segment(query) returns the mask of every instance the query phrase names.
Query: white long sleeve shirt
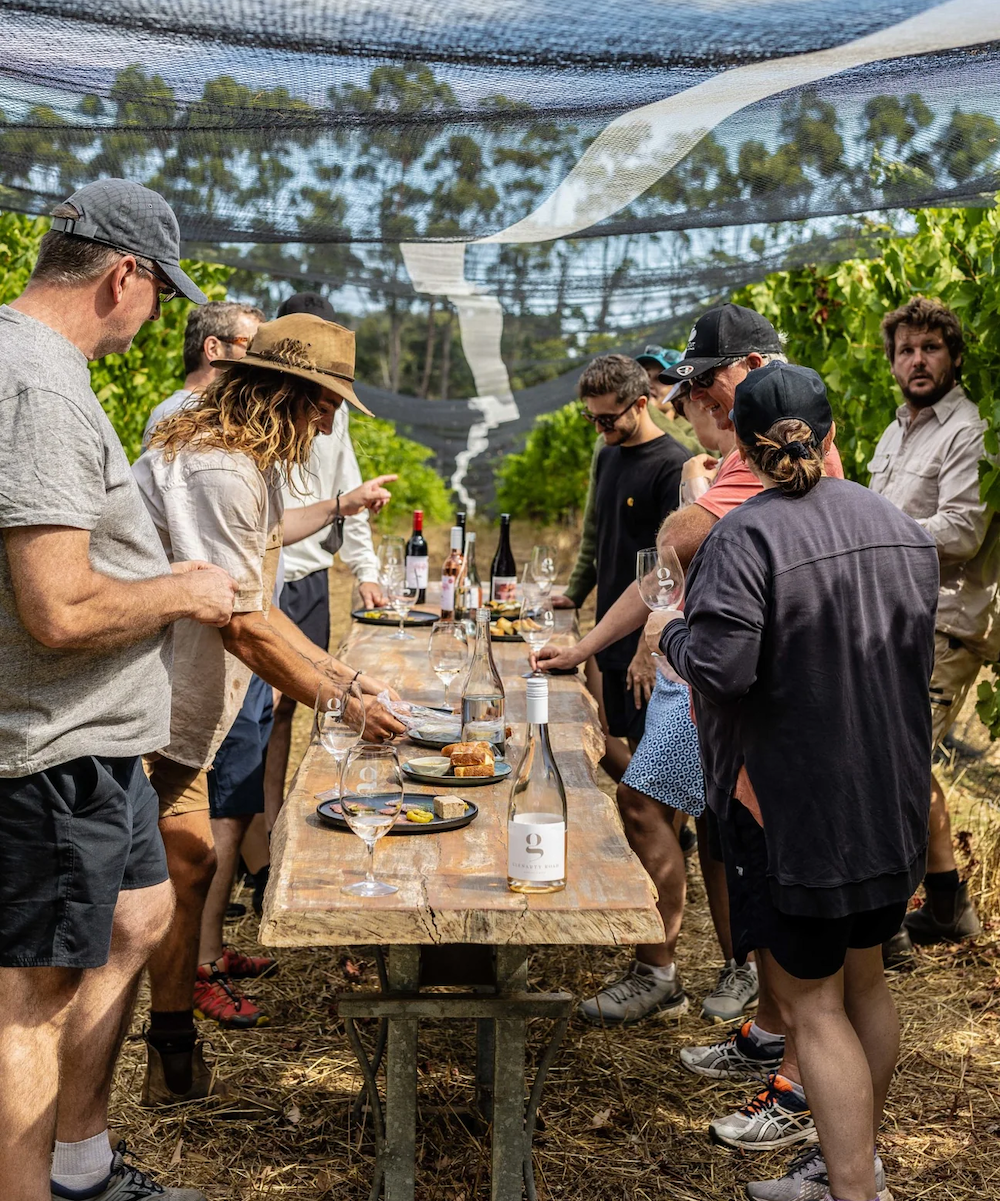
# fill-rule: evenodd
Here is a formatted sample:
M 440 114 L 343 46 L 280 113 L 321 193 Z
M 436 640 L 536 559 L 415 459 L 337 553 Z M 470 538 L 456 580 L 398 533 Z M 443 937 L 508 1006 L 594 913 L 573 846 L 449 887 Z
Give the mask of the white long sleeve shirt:
M 344 403 L 337 410 L 331 435 L 319 435 L 314 439 L 308 466 L 295 472 L 294 485 L 304 494 L 298 495 L 286 485 L 283 489 L 285 509 L 301 507 L 334 497 L 338 491 L 347 492 L 361 484 L 362 476 L 350 437 L 348 405 Z M 378 582 L 378 565 L 373 546 L 369 515 L 367 511 L 346 518 L 340 557 L 350 568 L 359 582 Z M 283 549 L 285 581 L 296 581 L 316 571 L 328 569 L 335 559 L 320 545 L 330 532 L 327 527 Z

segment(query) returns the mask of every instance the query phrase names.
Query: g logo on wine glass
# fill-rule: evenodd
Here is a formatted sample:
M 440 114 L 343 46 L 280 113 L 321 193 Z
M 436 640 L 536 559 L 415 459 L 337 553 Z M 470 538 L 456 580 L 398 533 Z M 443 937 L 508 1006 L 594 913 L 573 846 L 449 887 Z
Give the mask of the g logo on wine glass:
M 377 774 L 376 769 L 372 766 L 366 766 L 361 769 L 359 773 L 360 782 L 358 788 L 359 793 L 368 794 L 373 794 L 376 790 L 376 782 Z

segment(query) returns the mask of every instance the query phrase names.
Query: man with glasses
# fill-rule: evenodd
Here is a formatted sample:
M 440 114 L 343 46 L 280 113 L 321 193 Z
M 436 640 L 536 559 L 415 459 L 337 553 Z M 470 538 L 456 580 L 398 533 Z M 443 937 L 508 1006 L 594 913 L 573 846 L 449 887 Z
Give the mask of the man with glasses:
M 219 374 L 220 369 L 212 365 L 214 361 L 242 359 L 259 325 L 266 317 L 259 308 L 236 302 L 224 301 L 207 303 L 192 310 L 186 324 L 183 355 L 185 378 L 183 387 L 175 391 L 152 410 L 143 433 L 142 443 L 145 448 L 157 423 L 200 395 Z
M 661 521 L 677 507 L 682 466 L 690 456 L 687 450 L 653 423 L 649 413 L 649 386 L 645 369 L 635 360 L 615 353 L 597 358 L 582 373 L 578 387 L 585 407 L 583 415 L 604 436 L 595 471 L 594 506 L 596 520 L 597 618 L 598 622 L 635 578 L 637 551 L 654 545 Z M 603 676 L 602 692 L 609 735 L 625 739 L 633 751 L 643 733 L 648 693 L 640 687 L 630 687 L 630 671 L 641 641 L 636 630 L 603 649 L 597 660 Z
M 168 562 L 119 440 L 91 388 L 87 362 L 127 350 L 144 321 L 158 319 L 161 303 L 175 292 L 200 305 L 206 298 L 180 268 L 178 222 L 162 196 L 136 184 L 110 178 L 86 185 L 56 209 L 25 292 L 0 311 L 0 641 L 3 647 L 3 685 L 0 689 L 0 1128 L 0 1174 L 4 1196 L 30 1201 L 64 1198 L 205 1201 L 200 1191 L 160 1187 L 125 1161 L 109 1142 L 107 1108 L 115 1061 L 128 1025 L 141 970 L 170 923 L 173 901 L 157 819 L 157 798 L 142 769 L 141 757 L 169 741 L 171 624 L 180 619 L 222 628 L 231 620 L 236 584 L 225 572 L 204 562 Z

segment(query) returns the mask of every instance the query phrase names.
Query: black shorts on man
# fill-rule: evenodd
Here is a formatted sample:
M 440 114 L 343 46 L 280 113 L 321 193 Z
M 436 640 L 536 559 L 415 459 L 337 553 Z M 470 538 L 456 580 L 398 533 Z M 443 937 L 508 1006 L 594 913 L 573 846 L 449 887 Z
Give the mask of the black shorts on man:
M 28 776 L 0 778 L 0 967 L 56 967 L 81 969 L 101 967 L 108 961 L 115 908 L 121 891 L 152 887 L 168 879 L 165 853 L 158 827 L 158 799 L 143 770 L 141 759 L 85 756 Z
M 281 609 L 309 639 L 324 650 L 328 650 L 331 635 L 329 604 L 329 577 L 327 569 L 320 569 L 294 581 L 286 580 L 282 589 L 279 604 Z
M 635 705 L 634 692 L 626 683 L 627 669 L 606 668 L 602 673 L 602 693 L 606 718 L 609 732 L 612 736 L 630 739 L 638 744 L 644 733 L 647 708 L 645 701 L 638 709 Z

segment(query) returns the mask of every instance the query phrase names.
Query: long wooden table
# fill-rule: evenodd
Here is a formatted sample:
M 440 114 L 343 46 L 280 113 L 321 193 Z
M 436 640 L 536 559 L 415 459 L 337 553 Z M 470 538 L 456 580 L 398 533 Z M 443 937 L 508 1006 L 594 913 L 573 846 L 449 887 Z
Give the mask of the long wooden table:
M 342 893 L 343 886 L 363 878 L 367 853 L 360 838 L 324 827 L 315 815 L 317 793 L 334 786 L 336 774 L 329 756 L 315 743 L 307 750 L 272 835 L 270 876 L 259 939 L 268 946 L 388 946 L 381 994 L 345 994 L 339 1006 L 365 1079 L 374 1118 L 377 1158 L 371 1198 L 377 1197 L 384 1179 L 387 1201 L 412 1201 L 414 1194 L 417 1022 L 422 1017 L 474 1018 L 479 1022 L 479 1098 L 492 1124 L 492 1196 L 495 1201 L 518 1201 L 524 1188 L 532 1200 L 531 1139 L 542 1080 L 568 1021 L 572 1000 L 566 993 L 527 993 L 527 959 L 531 946 L 551 944 L 619 945 L 660 941 L 664 935 L 651 882 L 627 844 L 613 802 L 596 787 L 594 772 L 605 746 L 594 702 L 576 676 L 550 676 L 550 736 L 567 792 L 569 816 L 566 890 L 532 897 L 510 892 L 506 884 L 506 815 L 510 782 L 467 790 L 481 811 L 470 827 L 441 834 L 383 838 L 375 850 L 376 877 L 399 886 L 395 894 L 367 900 Z M 392 641 L 389 630 L 355 624 L 339 653 L 353 665 L 389 681 L 408 700 L 440 705 L 443 688 L 428 666 L 426 630 L 412 629 L 413 641 Z M 505 684 L 507 721 L 515 730 L 515 750 L 524 744 L 526 647 L 520 643 L 494 643 L 493 652 Z M 555 1032 L 525 1106 L 525 1020 L 542 1015 L 555 1019 Z M 353 1019 L 378 1016 L 387 1027 L 386 1100 L 383 1116 L 376 1081 L 384 1037 L 372 1058 L 362 1047 Z M 463 994 L 420 992 L 422 986 L 466 984 L 474 990 Z M 405 740 L 398 745 L 401 761 L 429 752 Z M 436 791 L 407 783 L 407 791 Z

